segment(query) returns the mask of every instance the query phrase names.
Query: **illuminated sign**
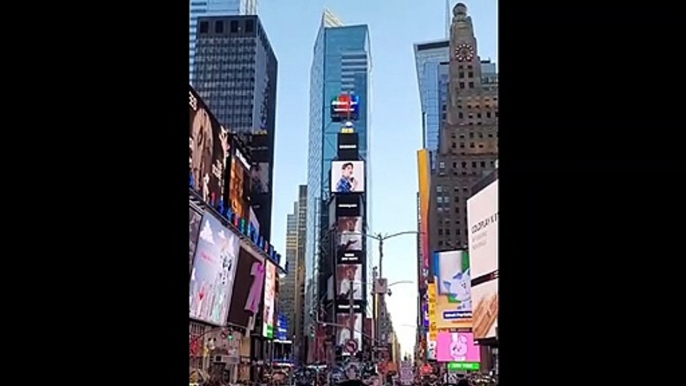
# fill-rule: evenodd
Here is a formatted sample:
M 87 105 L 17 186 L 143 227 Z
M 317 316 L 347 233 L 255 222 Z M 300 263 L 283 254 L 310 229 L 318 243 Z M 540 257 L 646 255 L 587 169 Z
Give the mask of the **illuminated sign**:
M 342 94 L 332 100 L 331 105 L 331 117 L 333 122 L 338 122 L 346 120 L 348 121 L 357 120 L 359 115 L 359 95 Z

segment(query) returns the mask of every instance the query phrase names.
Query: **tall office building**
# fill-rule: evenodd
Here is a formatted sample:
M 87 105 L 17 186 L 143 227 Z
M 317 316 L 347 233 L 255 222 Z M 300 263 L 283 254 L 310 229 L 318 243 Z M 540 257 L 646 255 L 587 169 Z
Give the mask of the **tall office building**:
M 190 64 L 189 71 L 191 84 L 194 84 L 193 74 L 193 70 L 197 32 L 197 17 L 206 16 L 247 15 L 253 15 L 257 14 L 257 0 L 190 0 L 190 25 L 189 54 Z
M 297 287 L 296 282 L 296 275 L 292 273 L 297 271 L 298 226 L 298 202 L 296 201 L 293 206 L 293 213 L 287 215 L 286 240 L 286 257 L 288 266 L 292 269 L 291 274 L 282 279 L 280 284 L 279 303 L 279 311 L 285 316 L 288 321 L 288 334 L 289 340 L 294 334 L 295 328 L 296 298 Z
M 318 309 L 318 304 L 327 287 L 327 278 L 320 274 L 320 263 L 322 263 L 322 252 L 330 242 L 330 223 L 328 207 L 331 187 L 330 177 L 331 163 L 337 155 L 337 136 L 344 122 L 333 122 L 331 111 L 332 101 L 341 95 L 355 95 L 358 99 L 359 112 L 353 127 L 359 138 L 358 148 L 359 158 L 369 161 L 368 145 L 369 141 L 368 122 L 371 62 L 369 33 L 367 25 L 345 26 L 341 20 L 326 9 L 323 14 L 314 47 L 310 76 L 310 110 L 309 125 L 307 222 L 310 230 L 307 234 L 306 261 L 306 279 L 307 283 L 305 325 L 313 326 L 312 312 Z M 366 175 L 369 175 L 369 162 L 365 162 Z M 366 185 L 369 192 L 369 180 Z
M 436 168 L 436 154 L 438 150 L 440 134 L 447 118 L 447 110 L 450 58 L 450 40 L 440 40 L 430 42 L 414 44 L 415 61 L 422 114 L 422 129 L 423 147 L 431 151 L 432 169 Z M 482 77 L 490 78 L 497 77 L 495 65 L 489 59 L 480 61 Z
M 477 42 L 470 17 L 464 4 L 458 3 L 453 9 L 450 44 L 448 104 L 446 108 L 446 119 L 439 138 L 438 165 L 432 177 L 431 207 L 436 209 L 431 211 L 430 241 L 432 250 L 446 250 L 467 247 L 468 239 L 466 201 L 470 195 L 471 187 L 486 174 L 494 170 L 498 154 L 498 86 L 495 65 L 489 61 L 481 61 L 477 53 Z
M 286 257 L 291 270 L 289 275 L 282 280 L 280 287 L 279 305 L 281 313 L 285 315 L 289 323 L 288 338 L 294 338 L 293 354 L 299 364 L 303 360 L 301 356 L 303 346 L 302 342 L 304 335 L 303 325 L 304 313 L 304 297 L 305 287 L 304 283 L 305 273 L 305 246 L 307 226 L 306 222 L 307 198 L 307 185 L 300 185 L 298 199 L 293 206 L 293 214 L 287 214 Z
M 305 335 L 304 321 L 306 312 L 305 307 L 305 273 L 307 268 L 305 263 L 307 232 L 307 185 L 299 185 L 297 220 L 297 243 L 295 272 L 296 280 L 295 287 L 296 285 L 294 331 L 295 338 L 294 345 L 294 356 L 296 359 L 296 363 L 304 363 L 305 345 L 303 344 Z
M 240 138 L 247 144 L 251 152 L 251 184 L 250 203 L 259 224 L 259 232 L 265 239 L 270 240 L 272 201 L 272 180 L 274 149 L 276 101 L 277 67 L 278 63 L 261 22 L 257 16 L 215 16 L 198 18 L 198 31 L 193 72 L 195 79 L 194 88 L 212 110 L 220 124 L 230 131 L 238 133 Z

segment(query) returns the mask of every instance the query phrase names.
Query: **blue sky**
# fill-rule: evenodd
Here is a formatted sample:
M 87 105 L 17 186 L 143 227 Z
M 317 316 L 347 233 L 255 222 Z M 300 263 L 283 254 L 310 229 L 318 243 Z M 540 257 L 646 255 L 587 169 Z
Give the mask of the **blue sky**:
M 285 257 L 286 214 L 291 213 L 297 194 L 297 186 L 307 182 L 307 134 L 309 122 L 309 74 L 312 58 L 312 50 L 324 7 L 328 7 L 348 25 L 367 24 L 370 30 L 372 64 L 371 173 L 372 184 L 371 229 L 374 233 L 394 233 L 407 230 L 416 230 L 417 151 L 421 146 L 421 116 L 413 49 L 413 44 L 445 38 L 445 0 L 259 0 L 258 11 L 278 60 L 277 108 L 272 233 L 272 243 Z M 388 298 L 389 309 L 404 352 L 411 352 L 414 344 L 416 326 L 416 285 L 400 284 L 392 287 L 393 295 Z M 408 235 L 388 240 L 384 249 L 384 274 L 390 282 L 409 280 L 416 282 L 416 236 Z M 497 0 L 465 0 L 474 24 L 481 58 L 490 58 L 497 62 Z M 374 264 L 378 262 L 377 245 L 372 243 Z

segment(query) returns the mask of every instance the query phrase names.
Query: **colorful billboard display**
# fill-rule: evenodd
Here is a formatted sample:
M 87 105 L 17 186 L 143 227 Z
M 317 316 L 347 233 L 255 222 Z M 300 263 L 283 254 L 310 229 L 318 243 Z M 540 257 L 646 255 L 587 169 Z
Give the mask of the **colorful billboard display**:
M 423 268 L 430 269 L 430 266 L 429 262 L 431 254 L 429 246 L 428 232 L 429 214 L 430 186 L 430 152 L 426 149 L 422 149 L 418 151 L 418 167 L 419 185 L 420 207 L 420 232 L 421 256 L 423 263 Z
M 359 95 L 342 94 L 332 99 L 331 104 L 331 118 L 333 122 L 339 122 L 347 120 L 352 121 L 359 119 Z
M 436 283 L 428 283 L 428 298 L 427 305 L 428 309 L 429 325 L 429 341 L 436 341 L 438 332 L 436 320 L 436 312 L 437 290 Z
M 231 154 L 231 172 L 229 194 L 232 211 L 237 214 L 242 218 L 250 219 L 250 187 L 251 179 L 250 175 L 252 166 L 247 154 L 247 149 L 238 141 L 237 137 L 233 136 Z
M 225 179 L 226 161 L 229 154 L 229 140 L 228 131 L 221 126 L 204 103 L 191 88 L 190 93 L 190 122 L 189 145 L 190 186 L 200 194 L 205 202 L 215 208 L 219 207 L 223 200 Z
M 255 316 L 259 309 L 260 304 L 263 298 L 262 294 L 265 278 L 265 262 L 263 258 L 243 248 L 240 248 L 238 262 L 236 266 L 236 276 L 238 279 L 234 288 L 231 304 L 234 306 L 230 308 L 228 321 L 231 323 L 252 330 L 255 326 Z
M 262 322 L 263 322 L 262 331 L 263 337 L 270 339 L 274 339 L 274 312 L 275 294 L 276 266 L 270 263 L 266 263 L 264 287 L 264 302 Z
M 469 254 L 464 251 L 457 250 L 453 251 L 439 252 L 434 255 L 435 283 L 437 287 L 436 296 L 436 309 L 435 309 L 437 329 L 472 328 L 472 298 Z
M 480 347 L 474 343 L 474 338 L 472 333 L 464 332 L 439 332 L 436 347 L 436 359 L 440 362 L 481 362 L 480 351 Z
M 226 324 L 227 314 L 230 308 L 240 244 L 240 238 L 224 227 L 218 219 L 206 212 L 203 217 L 198 239 L 190 283 L 190 318 L 215 325 L 222 326 Z
M 365 189 L 365 166 L 364 161 L 333 161 L 331 168 L 331 192 L 336 194 L 355 193 L 364 193 Z
M 342 252 L 361 251 L 363 248 L 363 218 L 359 216 L 350 217 L 338 217 L 336 226 L 338 239 L 337 248 L 340 254 Z
M 496 276 L 496 278 L 474 286 L 472 290 L 472 295 L 475 306 L 473 316 L 473 328 L 474 338 L 478 340 L 497 337 L 499 300 L 498 293 L 498 281 Z
M 189 208 L 189 273 L 192 272 L 193 260 L 195 253 L 200 227 L 202 215 L 194 210 Z

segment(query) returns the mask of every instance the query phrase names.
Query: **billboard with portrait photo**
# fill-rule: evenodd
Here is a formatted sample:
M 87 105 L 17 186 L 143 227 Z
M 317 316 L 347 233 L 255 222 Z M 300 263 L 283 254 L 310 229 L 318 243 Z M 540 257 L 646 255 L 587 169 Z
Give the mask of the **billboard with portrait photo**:
M 356 264 L 342 264 L 336 266 L 336 285 L 337 303 L 344 303 L 349 302 L 352 296 L 352 300 L 362 300 L 364 294 L 363 292 L 362 265 Z
M 364 193 L 365 189 L 365 166 L 364 161 L 333 161 L 331 168 L 331 192 L 336 194 L 359 193 Z
M 240 244 L 240 238 L 223 226 L 218 219 L 206 212 L 202 219 L 190 282 L 190 318 L 200 321 L 219 326 L 225 325 L 231 304 Z
M 251 171 L 251 186 L 253 194 L 264 194 L 269 193 L 270 181 L 270 164 L 266 162 L 258 162 L 252 164 Z
M 270 263 L 266 263 L 264 287 L 264 299 L 263 316 L 262 320 L 263 324 L 262 332 L 262 336 L 271 339 L 274 337 L 274 314 L 276 283 L 276 266 Z
M 469 254 L 465 251 L 456 250 L 435 253 L 434 258 L 436 294 L 435 316 L 437 329 L 462 328 L 472 328 L 472 300 L 470 266 Z
M 231 208 L 233 212 L 237 214 L 242 218 L 249 220 L 251 204 L 250 204 L 251 164 L 248 153 L 247 148 L 239 141 L 237 136 L 232 136 L 231 147 L 231 170 L 229 184 L 229 196 L 231 203 Z
M 214 208 L 219 207 L 224 198 L 224 193 L 226 162 L 229 152 L 229 132 L 221 126 L 204 103 L 191 87 L 190 92 L 190 125 L 189 146 L 190 186 L 200 194 L 204 201 Z
M 359 216 L 354 217 L 339 217 L 337 220 L 336 230 L 337 238 L 337 249 L 339 253 L 343 252 L 360 251 L 363 249 L 363 237 L 362 233 L 363 229 L 363 219 Z
M 357 342 L 358 351 L 361 347 L 362 341 L 362 330 L 364 313 L 356 313 L 352 314 L 348 313 L 339 313 L 337 316 L 337 335 L 336 344 L 340 346 L 344 347 L 348 340 L 353 339 Z

